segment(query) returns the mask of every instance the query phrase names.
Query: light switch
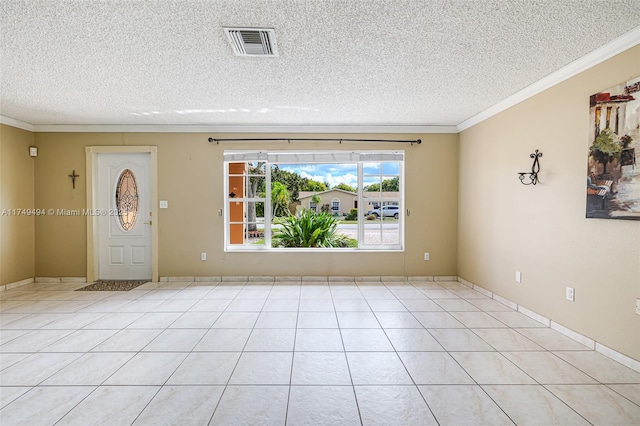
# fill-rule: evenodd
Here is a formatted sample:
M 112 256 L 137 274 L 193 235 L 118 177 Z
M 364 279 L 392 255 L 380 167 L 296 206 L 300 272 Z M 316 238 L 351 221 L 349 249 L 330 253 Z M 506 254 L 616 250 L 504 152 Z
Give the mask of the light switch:
M 168 208 L 168 201 L 166 200 L 161 200 L 160 203 L 160 207 L 161 209 L 165 209 Z

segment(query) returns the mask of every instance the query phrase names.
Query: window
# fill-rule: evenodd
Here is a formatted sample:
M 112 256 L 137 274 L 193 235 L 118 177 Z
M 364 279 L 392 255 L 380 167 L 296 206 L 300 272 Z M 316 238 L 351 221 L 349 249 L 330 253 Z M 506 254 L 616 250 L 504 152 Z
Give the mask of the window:
M 264 221 L 266 201 L 263 194 L 259 193 L 265 184 L 265 162 L 234 162 L 228 164 L 227 173 L 227 199 L 228 245 L 242 245 L 254 243 L 264 235 Z
M 224 151 L 225 193 L 225 250 L 320 250 L 403 250 L 404 230 L 402 209 L 404 185 L 403 180 L 404 151 L 382 151 L 350 152 L 344 151 Z M 299 241 L 290 234 L 297 231 L 303 221 L 307 224 L 321 221 L 323 213 L 331 217 L 330 222 L 332 231 L 318 234 L 331 236 L 330 242 Z M 353 200 L 353 206 L 360 206 L 357 214 L 343 223 L 342 200 L 351 206 Z
M 340 200 L 336 198 L 334 198 L 331 203 L 331 207 L 332 213 L 337 214 L 341 213 L 340 212 Z

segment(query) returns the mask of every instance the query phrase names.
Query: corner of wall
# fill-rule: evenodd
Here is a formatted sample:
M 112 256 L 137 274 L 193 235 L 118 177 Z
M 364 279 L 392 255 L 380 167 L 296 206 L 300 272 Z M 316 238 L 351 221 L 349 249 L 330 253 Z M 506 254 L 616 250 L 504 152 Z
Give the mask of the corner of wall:
M 29 131 L 16 128 L 0 123 L 0 186 L 1 190 L 0 199 L 0 284 L 1 285 L 35 277 L 35 218 L 33 210 L 35 206 L 34 163 L 35 159 L 29 156 L 29 147 L 34 145 L 34 134 Z

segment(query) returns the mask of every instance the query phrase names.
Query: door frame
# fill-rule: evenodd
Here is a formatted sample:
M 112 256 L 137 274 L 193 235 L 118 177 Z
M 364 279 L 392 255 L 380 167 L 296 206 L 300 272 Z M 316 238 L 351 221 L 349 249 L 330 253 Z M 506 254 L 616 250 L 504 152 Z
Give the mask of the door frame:
M 150 161 L 151 221 L 151 260 L 152 282 L 159 282 L 158 263 L 158 217 L 156 209 L 158 202 L 157 167 L 157 146 L 86 146 L 85 150 L 86 170 L 86 207 L 88 211 L 95 211 L 97 203 L 94 197 L 94 185 L 97 181 L 97 160 L 98 154 L 111 153 L 150 153 Z M 99 229 L 97 216 L 87 215 L 87 282 L 92 282 L 96 280 L 99 269 Z

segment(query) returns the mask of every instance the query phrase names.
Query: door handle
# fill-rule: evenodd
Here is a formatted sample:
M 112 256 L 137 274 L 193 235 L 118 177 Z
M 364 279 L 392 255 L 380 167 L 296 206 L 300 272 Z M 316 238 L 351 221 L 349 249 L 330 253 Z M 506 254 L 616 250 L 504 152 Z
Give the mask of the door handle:
M 152 225 L 152 221 L 148 221 L 150 222 L 144 222 L 144 224 L 151 225 Z

